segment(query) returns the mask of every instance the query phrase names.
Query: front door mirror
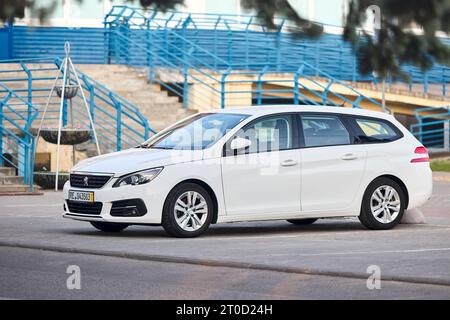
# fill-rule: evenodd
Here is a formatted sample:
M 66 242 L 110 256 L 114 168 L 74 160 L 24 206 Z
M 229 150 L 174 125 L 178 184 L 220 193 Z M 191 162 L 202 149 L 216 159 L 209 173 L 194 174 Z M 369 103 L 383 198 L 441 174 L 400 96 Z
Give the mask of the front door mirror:
M 251 146 L 252 142 L 252 141 L 248 139 L 242 138 L 236 137 L 238 138 L 233 139 L 231 142 L 230 146 L 231 150 L 242 150 L 247 148 Z

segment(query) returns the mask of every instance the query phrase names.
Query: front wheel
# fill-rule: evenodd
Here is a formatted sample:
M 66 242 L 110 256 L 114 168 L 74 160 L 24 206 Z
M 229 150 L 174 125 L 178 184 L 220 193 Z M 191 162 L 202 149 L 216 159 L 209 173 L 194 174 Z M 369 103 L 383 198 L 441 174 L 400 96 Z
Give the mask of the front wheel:
M 363 197 L 361 210 L 359 219 L 363 225 L 369 229 L 380 230 L 391 229 L 401 221 L 405 209 L 406 201 L 405 195 L 401 187 L 393 180 L 386 178 L 378 178 L 369 185 Z
M 192 183 L 184 183 L 175 187 L 168 195 L 163 211 L 161 224 L 167 233 L 175 237 L 195 237 L 203 233 L 208 229 L 213 217 L 213 203 L 209 194 L 204 188 L 199 185 Z
M 90 222 L 92 226 L 101 231 L 108 232 L 119 232 L 127 228 L 129 226 L 126 224 L 118 223 L 100 222 L 94 221 L 96 222 Z

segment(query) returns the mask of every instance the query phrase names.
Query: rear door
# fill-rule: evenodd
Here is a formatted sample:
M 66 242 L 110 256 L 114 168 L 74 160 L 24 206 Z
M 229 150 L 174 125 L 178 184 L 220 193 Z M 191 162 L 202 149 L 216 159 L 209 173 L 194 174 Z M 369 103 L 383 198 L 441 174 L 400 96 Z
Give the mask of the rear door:
M 359 189 L 365 168 L 366 158 L 366 146 L 359 144 L 355 144 L 354 136 L 351 129 L 343 115 L 332 113 L 300 113 L 300 120 L 301 142 L 303 146 L 301 154 L 301 204 L 303 212 L 320 211 L 340 211 L 350 207 Z

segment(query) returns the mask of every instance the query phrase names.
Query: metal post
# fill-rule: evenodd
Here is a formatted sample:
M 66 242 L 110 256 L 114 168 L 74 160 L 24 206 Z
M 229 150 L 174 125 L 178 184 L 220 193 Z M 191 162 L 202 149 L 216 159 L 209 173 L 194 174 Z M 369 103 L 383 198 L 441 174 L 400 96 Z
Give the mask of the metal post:
M 222 74 L 221 79 L 221 93 L 220 91 L 221 97 L 221 109 L 224 109 L 225 107 L 226 90 L 225 81 L 226 83 L 226 78 L 231 71 L 231 68 L 229 68 Z
M 448 120 L 444 122 L 444 148 L 446 151 L 450 151 L 450 120 Z
M 65 98 L 63 102 L 63 106 L 62 113 L 63 113 L 62 118 L 62 126 L 65 127 L 67 126 L 68 120 L 68 112 L 67 101 Z
M 297 70 L 294 75 L 294 104 L 297 105 L 299 104 L 299 78 L 302 73 L 303 73 L 304 65 L 302 64 Z
M 444 68 L 442 68 L 442 94 L 445 98 L 446 94 L 446 76 L 445 78 L 446 69 Z
M 67 56 L 64 60 L 63 82 L 62 84 L 61 95 L 62 93 L 61 99 L 59 116 L 58 127 L 57 149 L 56 158 L 56 162 L 55 183 L 55 191 L 59 190 L 58 189 L 59 167 L 60 142 L 61 136 L 62 122 L 62 118 L 64 102 L 65 89 L 67 73 L 68 60 Z
M 379 33 L 381 29 L 381 10 L 379 6 L 377 5 L 371 5 L 366 9 L 372 11 L 374 15 L 374 43 L 377 44 L 379 43 Z M 382 99 L 381 97 L 382 107 L 384 111 L 386 109 L 385 96 L 385 80 L 383 77 L 382 82 Z M 378 75 L 375 76 L 378 77 Z
M 30 166 L 29 169 L 30 174 L 29 175 L 29 180 L 28 182 L 30 186 L 30 191 L 33 192 L 33 187 L 34 175 L 33 177 L 34 169 L 34 163 L 35 145 L 35 139 L 32 135 L 31 137 L 30 144 L 31 146 L 29 150 L 29 159 L 30 157 L 29 166 Z
M 186 41 L 183 41 L 183 54 L 182 52 L 183 58 L 183 77 L 184 75 L 183 84 L 183 105 L 184 109 L 187 109 L 188 107 L 189 83 L 188 85 L 189 69 L 188 60 L 189 56 L 187 52 Z M 182 29 L 182 33 L 183 39 L 186 39 L 186 29 L 188 25 L 190 22 L 190 16 L 188 16 L 188 18 L 184 21 Z
M 21 63 L 21 66 L 24 71 L 27 75 L 27 86 L 28 84 L 27 91 L 27 100 L 30 106 L 32 102 L 32 75 L 29 69 L 28 69 L 24 63 Z M 30 111 L 30 110 L 28 110 L 28 114 Z M 28 108 L 30 109 L 30 107 Z
M 265 73 L 267 70 L 268 66 L 265 66 L 258 75 L 257 86 L 257 105 L 262 105 L 262 77 Z
M 120 151 L 121 149 L 121 132 L 122 134 L 121 117 L 122 113 L 121 106 L 120 102 L 115 101 L 114 103 L 116 104 L 116 119 L 117 125 L 116 136 L 117 142 L 116 147 L 116 151 Z

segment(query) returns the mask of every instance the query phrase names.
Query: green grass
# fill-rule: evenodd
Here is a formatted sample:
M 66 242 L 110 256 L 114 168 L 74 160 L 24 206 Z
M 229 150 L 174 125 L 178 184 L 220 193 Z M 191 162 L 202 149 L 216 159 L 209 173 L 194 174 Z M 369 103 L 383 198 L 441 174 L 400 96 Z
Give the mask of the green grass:
M 435 160 L 430 162 L 432 171 L 439 171 L 450 172 L 450 160 Z

